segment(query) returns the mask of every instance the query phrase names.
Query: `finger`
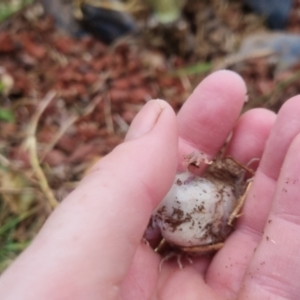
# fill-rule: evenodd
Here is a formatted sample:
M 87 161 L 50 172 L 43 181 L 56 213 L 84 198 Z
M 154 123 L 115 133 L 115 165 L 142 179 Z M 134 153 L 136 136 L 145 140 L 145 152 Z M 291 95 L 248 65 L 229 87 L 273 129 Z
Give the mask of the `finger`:
M 160 115 L 161 110 L 165 107 L 166 103 L 165 101 L 161 100 L 152 100 L 147 102 L 144 109 L 141 110 L 136 116 L 132 122 L 132 123 L 126 135 L 125 140 L 126 141 L 128 141 L 136 139 L 144 135 L 149 132 L 153 127 L 153 123 L 154 125 L 157 121 Z
M 183 299 L 194 300 L 202 299 L 217 300 L 223 299 L 223 297 L 218 296 L 217 292 L 211 289 L 206 283 L 203 277 L 199 276 L 198 270 L 196 270 L 193 266 L 188 264 L 182 269 L 178 268 L 177 261 L 172 264 L 164 265 L 161 273 L 159 279 L 157 294 L 153 299 L 166 299 L 179 300 Z
M 292 141 L 300 131 L 300 97 L 297 96 L 286 102 L 280 110 L 275 123 L 271 131 L 270 136 L 266 144 L 265 150 L 258 168 L 253 185 L 252 190 L 249 194 L 249 198 L 245 203 L 243 215 L 239 221 L 238 226 L 242 231 L 247 232 L 249 231 L 256 235 L 261 233 L 263 229 L 269 213 L 273 195 L 275 190 L 276 182 L 288 149 Z M 260 200 L 264 198 L 264 202 Z M 257 212 L 259 207 L 259 214 Z
M 206 155 L 210 158 L 214 156 L 221 148 L 231 131 L 240 113 L 242 107 L 246 99 L 246 89 L 245 84 L 241 77 L 233 72 L 224 70 L 213 73 L 201 82 L 183 106 L 177 116 L 179 127 L 180 144 L 179 151 L 179 159 L 182 160 L 183 156 L 192 152 L 198 150 Z
M 171 185 L 177 168 L 177 149 L 178 141 L 176 117 L 171 107 L 162 101 L 152 101 L 143 108 L 152 110 L 160 106 L 159 112 L 152 129 L 140 137 L 122 144 L 106 157 L 102 159 L 98 163 L 84 179 L 76 190 L 68 196 L 51 216 L 33 243 L 2 278 L 0 293 L 10 292 L 12 287 L 17 281 L 20 285 L 15 292 L 22 294 L 22 298 L 33 299 L 47 299 L 57 290 L 68 299 L 97 299 L 100 294 L 102 299 L 116 299 L 119 294 L 120 285 L 132 262 L 136 250 L 139 245 L 151 214 L 156 205 L 164 197 Z M 30 276 L 26 275 L 30 269 Z
M 272 207 L 264 233 L 249 266 L 242 286 L 241 299 L 247 298 L 252 299 L 298 299 L 300 291 L 299 283 L 300 277 L 300 263 L 298 255 L 300 244 L 300 203 L 299 199 L 300 189 L 300 176 L 299 172 L 300 154 L 300 135 L 298 135 L 293 142 L 288 152 L 281 171 Z
M 238 225 L 244 232 L 249 230 L 256 233 L 262 232 L 268 215 L 269 213 L 273 195 L 275 190 L 276 182 L 288 149 L 292 141 L 300 131 L 300 96 L 292 98 L 284 104 L 279 113 L 266 145 L 253 185 L 252 191 L 249 195 L 249 201 L 246 201 L 244 209 L 244 213 Z M 259 206 L 259 214 L 256 213 Z M 266 199 L 263 201 L 259 200 L 261 199 Z
M 259 108 L 250 110 L 243 114 L 238 121 L 227 149 L 227 154 L 233 157 L 242 164 L 246 164 L 254 158 L 259 158 L 261 157 L 271 130 L 276 119 L 276 115 L 268 110 Z M 216 254 L 206 275 L 207 283 L 216 289 L 232 298 L 238 289 L 247 264 L 252 254 L 253 248 L 250 248 L 250 255 L 248 252 L 248 244 L 243 244 L 243 242 L 235 241 L 240 237 L 235 232 L 226 242 L 224 248 Z M 238 251 L 243 253 L 239 255 Z
M 233 134 L 226 151 L 226 154 L 232 157 L 242 164 L 246 165 L 249 163 L 251 163 L 250 167 L 255 170 L 261 157 L 267 140 L 270 134 L 271 129 L 274 124 L 276 118 L 276 114 L 268 110 L 260 108 L 256 108 L 258 109 L 253 109 L 246 112 L 240 117 L 234 129 Z M 254 164 L 250 162 L 254 160 L 252 159 L 257 159 Z
M 265 109 L 253 109 L 243 114 L 238 121 L 227 149 L 227 154 L 233 157 L 238 161 L 244 164 L 248 163 L 252 159 L 261 157 L 267 140 L 276 118 L 275 114 Z M 206 279 L 209 285 L 220 291 L 220 293 L 226 293 L 228 297 L 233 297 L 239 288 L 242 276 L 249 258 L 246 261 L 245 256 L 250 256 L 245 248 L 249 246 L 240 242 L 240 243 L 233 238 L 234 236 L 239 237 L 235 232 L 226 242 L 222 250 L 217 253 L 214 258 L 206 275 Z M 244 257 L 239 251 L 246 254 Z
M 222 250 L 217 253 L 209 270 L 208 277 L 211 284 L 230 297 L 234 297 L 238 291 L 246 268 L 253 255 L 255 249 L 261 237 L 270 209 L 278 175 L 283 161 L 290 143 L 300 130 L 300 101 L 299 97 L 294 97 L 284 104 L 277 117 L 265 147 L 263 155 L 257 171 L 256 172 L 253 184 L 243 208 L 243 213 L 236 225 L 236 229 L 233 233 L 227 240 Z M 223 274 L 219 280 L 216 280 L 216 273 Z

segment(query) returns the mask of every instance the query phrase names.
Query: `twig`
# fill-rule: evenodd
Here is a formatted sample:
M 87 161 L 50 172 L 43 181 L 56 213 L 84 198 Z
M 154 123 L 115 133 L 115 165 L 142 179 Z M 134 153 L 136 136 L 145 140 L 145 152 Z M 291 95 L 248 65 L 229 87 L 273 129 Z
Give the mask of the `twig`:
M 119 114 L 116 114 L 112 117 L 114 117 L 114 121 L 117 123 L 120 128 L 121 131 L 126 133 L 128 131 L 129 127 L 129 126 L 125 121 Z
M 10 164 L 9 160 L 1 154 L 0 155 L 0 165 L 3 165 L 4 167 L 8 167 Z
M 4 224 L 0 227 L 0 235 L 3 235 L 4 233 L 12 228 L 13 228 L 18 224 L 29 217 L 38 212 L 41 208 L 40 206 L 37 206 L 21 214 L 16 217 L 11 221 Z
M 36 189 L 28 187 L 29 188 L 4 188 L 0 187 L 0 193 L 3 194 L 12 194 L 29 193 L 36 192 Z
M 35 186 L 37 185 L 37 184 L 36 180 L 32 178 L 25 172 L 19 169 L 14 162 L 9 161 L 6 157 L 1 154 L 0 155 L 0 165 L 4 167 L 9 169 L 12 172 L 18 173 L 19 175 L 23 177 L 28 181 Z M 0 189 L 0 194 L 1 192 L 1 187 Z
M 58 201 L 56 200 L 52 191 L 49 186 L 47 179 L 40 165 L 39 160 L 37 154 L 37 149 L 36 132 L 39 120 L 42 114 L 50 103 L 54 98 L 56 94 L 54 91 L 50 91 L 41 101 L 38 106 L 36 112 L 32 118 L 28 128 L 28 136 L 25 143 L 29 153 L 30 162 L 33 169 L 37 177 L 38 181 L 40 187 L 47 199 L 51 207 L 54 208 L 58 205 Z
M 60 53 L 55 49 L 52 47 L 48 45 L 47 48 L 49 55 L 52 59 L 60 65 L 64 67 L 65 66 L 68 64 L 68 60 L 66 56 L 61 53 Z
M 60 129 L 46 148 L 40 160 L 42 162 L 48 154 L 55 146 L 64 134 L 68 128 L 82 118 L 88 115 L 93 112 L 97 105 L 102 101 L 102 97 L 95 97 L 93 101 L 86 107 L 83 113 L 79 116 L 73 116 L 69 117 L 61 127 Z
M 212 69 L 214 71 L 222 69 L 228 68 L 233 65 L 255 59 L 262 58 L 266 58 L 274 55 L 275 53 L 274 51 L 267 49 L 263 49 L 261 50 L 257 50 L 251 53 L 244 54 L 238 53 L 226 56 L 225 58 L 221 59 L 221 61 L 217 61 L 214 65 Z
M 127 1 L 126 3 L 114 1 L 109 1 L 89 0 L 84 0 L 86 1 L 80 0 L 75 0 L 75 6 L 77 9 L 81 9 L 80 8 L 83 3 L 94 7 L 99 8 L 117 11 L 122 12 L 132 12 L 130 13 L 142 11 L 147 9 L 147 5 L 142 2 L 139 0 L 135 0 Z
M 272 98 L 277 94 L 281 92 L 290 85 L 299 80 L 300 76 L 300 71 L 296 71 L 290 77 L 285 80 L 278 83 L 272 91 L 266 95 L 259 97 L 248 102 L 245 106 L 243 110 L 244 111 L 248 110 L 252 108 L 260 106 L 260 107 L 271 108 L 276 102 L 273 100 L 272 102 Z
M 107 94 L 107 96 L 105 100 L 104 107 L 104 112 L 106 125 L 107 131 L 109 134 L 113 134 L 114 133 L 113 118 L 112 120 L 111 109 L 111 102 L 109 94 Z
M 187 75 L 183 75 L 179 77 L 181 78 L 180 79 L 183 87 L 185 91 L 189 93 L 191 92 L 193 88 L 190 80 L 188 76 Z
M 40 159 L 41 163 L 45 158 L 54 147 L 64 134 L 69 127 L 75 123 L 78 118 L 78 116 L 72 116 L 66 120 L 64 124 L 60 127 L 60 129 L 49 144 L 48 145 L 44 151 L 44 152 Z

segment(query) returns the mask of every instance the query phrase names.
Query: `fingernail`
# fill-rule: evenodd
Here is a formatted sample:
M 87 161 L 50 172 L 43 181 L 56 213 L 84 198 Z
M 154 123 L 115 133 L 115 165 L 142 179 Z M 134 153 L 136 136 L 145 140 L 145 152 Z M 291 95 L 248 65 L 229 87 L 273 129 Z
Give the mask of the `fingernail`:
M 143 108 L 141 109 L 132 122 L 125 139 L 125 141 L 132 140 L 140 137 L 151 131 L 151 130 L 155 125 L 161 113 L 167 106 L 168 105 L 166 101 L 157 99 L 159 100 L 151 100 L 145 104 Z

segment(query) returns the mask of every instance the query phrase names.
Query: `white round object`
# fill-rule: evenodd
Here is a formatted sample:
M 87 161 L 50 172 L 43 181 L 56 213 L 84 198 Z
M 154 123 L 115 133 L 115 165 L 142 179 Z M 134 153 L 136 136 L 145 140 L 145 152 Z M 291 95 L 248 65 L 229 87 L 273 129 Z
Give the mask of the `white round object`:
M 178 247 L 189 247 L 215 244 L 224 241 L 232 229 L 227 224 L 228 219 L 236 204 L 236 199 L 235 190 L 233 186 L 211 176 L 200 177 L 194 175 L 187 171 L 176 175 L 175 181 L 170 190 L 153 214 L 152 219 L 154 227 L 159 227 L 162 235 L 167 242 Z

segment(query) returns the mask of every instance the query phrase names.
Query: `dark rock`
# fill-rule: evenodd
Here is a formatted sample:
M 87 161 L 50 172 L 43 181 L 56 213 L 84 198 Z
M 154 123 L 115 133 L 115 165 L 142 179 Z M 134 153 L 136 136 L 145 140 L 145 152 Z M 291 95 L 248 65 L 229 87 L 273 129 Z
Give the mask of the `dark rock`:
M 292 0 L 244 0 L 244 1 L 251 9 L 267 18 L 268 25 L 273 29 L 284 29 L 285 26 L 291 9 L 292 4 Z

